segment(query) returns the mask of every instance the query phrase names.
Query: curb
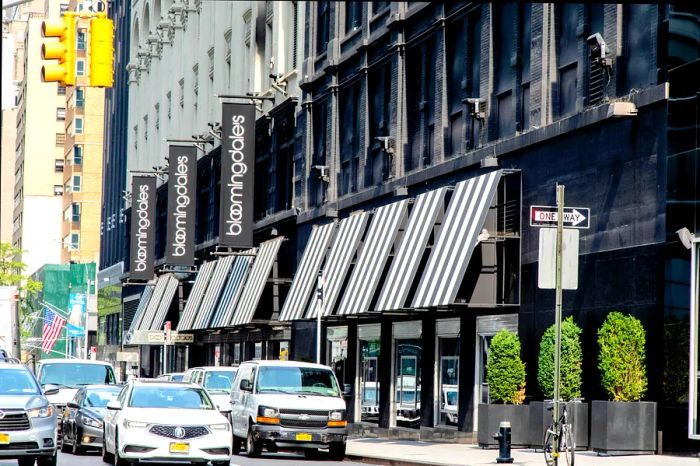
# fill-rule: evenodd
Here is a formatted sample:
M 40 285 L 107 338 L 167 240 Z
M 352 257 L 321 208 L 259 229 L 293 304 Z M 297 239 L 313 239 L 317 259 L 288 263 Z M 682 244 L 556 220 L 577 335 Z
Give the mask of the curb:
M 382 457 L 374 457 L 355 454 L 346 454 L 345 458 L 352 461 L 366 464 L 388 466 L 446 466 L 445 463 L 441 463 L 422 461 L 413 461 L 401 459 Z

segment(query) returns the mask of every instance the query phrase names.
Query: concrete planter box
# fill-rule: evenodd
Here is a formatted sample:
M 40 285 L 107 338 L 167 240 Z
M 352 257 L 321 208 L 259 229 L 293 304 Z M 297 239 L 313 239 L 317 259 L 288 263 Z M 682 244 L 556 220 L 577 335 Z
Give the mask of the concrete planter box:
M 576 402 L 566 402 L 568 419 L 573 426 L 575 446 L 577 450 L 587 450 L 589 445 L 589 403 L 577 401 Z M 530 405 L 530 445 L 536 448 L 543 448 L 544 436 L 546 430 L 552 422 L 552 412 L 547 409 L 554 404 L 550 401 L 532 401 Z
M 591 448 L 596 452 L 614 455 L 619 454 L 652 454 L 656 452 L 657 416 L 657 406 L 655 402 L 627 402 L 593 401 L 591 412 Z
M 522 405 L 487 404 L 480 404 L 478 414 L 478 433 L 477 437 L 478 443 L 482 448 L 493 447 L 498 447 L 498 442 L 492 436 L 499 431 L 500 422 L 508 420 L 511 424 L 511 442 L 513 446 L 529 446 L 529 431 L 530 427 L 529 423 L 530 405 Z

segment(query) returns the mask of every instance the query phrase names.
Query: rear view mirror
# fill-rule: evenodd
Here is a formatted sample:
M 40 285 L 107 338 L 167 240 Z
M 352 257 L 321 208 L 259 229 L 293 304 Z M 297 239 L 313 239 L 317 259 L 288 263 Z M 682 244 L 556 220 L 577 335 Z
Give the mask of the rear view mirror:
M 240 383 L 240 389 L 244 391 L 252 391 L 252 385 L 251 381 L 247 379 L 243 379 Z
M 344 384 L 343 386 L 342 395 L 345 396 L 351 396 L 352 394 L 352 385 L 350 384 Z
M 108 402 L 107 407 L 108 410 L 121 410 L 121 404 L 116 400 L 112 400 Z
M 75 408 L 75 409 L 79 408 L 79 405 L 76 403 L 72 401 L 70 401 L 67 403 L 67 407 L 70 408 Z
M 50 396 L 51 395 L 55 395 L 59 393 L 59 387 L 55 385 L 51 384 L 46 384 L 44 387 L 44 395 Z
M 218 407 L 219 411 L 223 414 L 227 414 L 231 412 L 232 411 L 232 407 L 230 403 L 228 402 L 223 402 L 218 405 Z

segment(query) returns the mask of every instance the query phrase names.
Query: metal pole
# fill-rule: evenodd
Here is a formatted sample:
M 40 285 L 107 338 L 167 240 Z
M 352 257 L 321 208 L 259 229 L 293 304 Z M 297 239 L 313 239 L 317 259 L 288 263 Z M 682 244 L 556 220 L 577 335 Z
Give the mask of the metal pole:
M 324 306 L 323 293 L 324 283 L 323 272 L 320 270 L 318 274 L 317 291 L 318 304 L 317 309 L 317 317 L 316 340 L 316 363 L 321 365 L 321 317 L 324 312 Z
M 554 378 L 553 423 L 555 433 L 558 429 L 560 388 L 560 364 L 561 342 L 562 297 L 562 266 L 563 244 L 563 222 L 565 186 L 557 184 L 556 190 L 557 212 L 556 260 L 556 267 L 555 284 L 556 290 L 555 313 L 555 343 L 554 366 Z M 554 440 L 553 451 L 554 465 L 558 465 L 558 439 Z
M 21 352 L 20 309 L 20 302 L 19 289 L 17 289 L 11 298 L 10 297 L 13 308 L 13 314 L 14 324 L 12 330 L 13 334 L 12 338 L 13 342 L 12 351 L 12 356 L 18 359 L 21 359 Z

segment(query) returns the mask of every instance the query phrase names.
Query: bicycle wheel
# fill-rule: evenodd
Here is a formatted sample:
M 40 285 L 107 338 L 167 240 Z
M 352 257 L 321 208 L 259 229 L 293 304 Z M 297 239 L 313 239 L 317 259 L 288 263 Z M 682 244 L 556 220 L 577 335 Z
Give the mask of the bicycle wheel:
M 560 446 L 560 457 L 563 457 L 565 462 L 567 466 L 574 466 L 575 452 L 575 442 L 573 436 L 573 427 L 568 424 L 563 424 L 562 426 Z
M 545 433 L 543 447 L 544 455 L 547 466 L 551 466 L 554 464 L 553 449 L 553 433 L 552 426 L 550 426 Z

